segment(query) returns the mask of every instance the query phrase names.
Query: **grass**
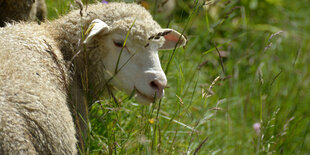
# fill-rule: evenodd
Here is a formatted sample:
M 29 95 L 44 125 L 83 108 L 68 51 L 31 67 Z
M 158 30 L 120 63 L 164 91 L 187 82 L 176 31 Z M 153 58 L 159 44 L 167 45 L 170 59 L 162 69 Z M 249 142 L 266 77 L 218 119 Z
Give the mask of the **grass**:
M 309 2 L 305 0 L 294 1 L 284 0 L 266 0 L 262 1 L 252 0 L 245 1 L 233 0 L 224 0 L 203 7 L 201 3 L 195 4 L 196 1 L 178 0 L 177 7 L 171 17 L 164 17 L 159 13 L 153 11 L 154 5 L 158 1 L 148 1 L 155 19 L 164 27 L 168 26 L 186 34 L 189 40 L 186 48 L 160 52 L 162 67 L 166 70 L 169 86 L 166 90 L 166 98 L 149 106 L 140 105 L 123 93 L 119 92 L 115 95 L 120 104 L 116 104 L 114 99 L 103 99 L 90 107 L 89 137 L 86 141 L 85 154 L 92 154 L 235 154 L 310 154 L 310 136 L 309 132 L 310 120 L 310 64 L 310 35 Z M 47 0 L 50 20 L 70 11 L 70 1 L 59 0 L 55 1 Z M 254 123 L 259 123 L 261 127 L 258 131 L 253 128 Z M 228 56 L 220 57 L 220 53 L 224 53 Z M 278 34 L 279 30 L 284 32 Z

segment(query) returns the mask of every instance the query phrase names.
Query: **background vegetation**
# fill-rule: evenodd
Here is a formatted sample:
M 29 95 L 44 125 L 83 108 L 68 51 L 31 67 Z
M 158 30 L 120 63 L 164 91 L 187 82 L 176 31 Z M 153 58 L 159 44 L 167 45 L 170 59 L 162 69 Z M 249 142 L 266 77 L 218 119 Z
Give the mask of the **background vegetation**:
M 309 132 L 310 120 L 310 53 L 310 2 L 306 0 L 293 1 L 289 0 L 224 0 L 208 1 L 203 6 L 203 1 L 189 0 L 177 0 L 177 5 L 172 14 L 166 18 L 165 13 L 158 13 L 155 6 L 161 3 L 156 0 L 148 2 L 150 12 L 158 22 L 164 27 L 174 28 L 188 36 L 189 41 L 186 48 L 173 51 L 164 51 L 160 53 L 162 65 L 167 74 L 169 86 L 166 90 L 166 98 L 150 106 L 143 106 L 121 93 L 117 93 L 118 104 L 112 100 L 106 99 L 93 103 L 90 107 L 90 120 L 89 127 L 90 131 L 83 152 L 87 154 L 219 154 L 310 154 L 310 136 Z M 66 13 L 75 6 L 72 1 L 62 0 L 47 0 L 50 20 Z

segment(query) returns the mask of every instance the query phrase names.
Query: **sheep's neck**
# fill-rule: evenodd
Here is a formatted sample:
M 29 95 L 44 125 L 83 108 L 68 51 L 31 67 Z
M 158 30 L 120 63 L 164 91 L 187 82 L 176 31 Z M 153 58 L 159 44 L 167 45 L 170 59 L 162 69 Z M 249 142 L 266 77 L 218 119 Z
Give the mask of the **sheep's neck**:
M 63 54 L 66 61 L 70 61 L 73 57 L 80 49 L 80 43 L 82 38 L 81 25 L 76 23 L 80 23 L 79 21 L 69 20 L 68 19 L 64 17 L 47 24 L 48 30 L 52 33 L 50 33 L 58 43 L 58 48 L 59 46 Z
M 54 38 L 58 43 L 58 47 L 60 48 L 64 58 L 66 62 L 71 63 L 71 60 L 74 64 L 75 70 L 76 71 L 73 76 L 73 80 L 79 79 L 77 80 L 81 82 L 74 82 L 80 85 L 80 88 L 87 92 L 87 97 L 89 102 L 91 102 L 98 99 L 99 95 L 102 95 L 103 92 L 107 93 L 108 87 L 103 80 L 98 85 L 98 78 L 96 81 L 95 77 L 98 77 L 97 73 L 99 72 L 96 66 L 98 62 L 98 59 L 94 65 L 95 58 L 91 59 L 87 56 L 92 52 L 96 51 L 90 51 L 84 52 L 85 48 L 87 50 L 82 43 L 83 39 L 82 37 L 83 32 L 87 30 L 87 25 L 92 21 L 91 18 L 81 20 L 80 18 L 63 17 L 50 23 L 46 25 Z

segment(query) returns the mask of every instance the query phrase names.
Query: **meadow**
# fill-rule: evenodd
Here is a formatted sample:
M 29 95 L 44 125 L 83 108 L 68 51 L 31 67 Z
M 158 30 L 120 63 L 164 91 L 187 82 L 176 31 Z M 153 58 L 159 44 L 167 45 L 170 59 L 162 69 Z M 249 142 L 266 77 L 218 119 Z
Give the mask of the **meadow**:
M 85 141 L 84 147 L 79 150 L 84 154 L 240 154 L 310 154 L 310 64 L 310 2 L 306 0 L 293 1 L 289 0 L 217 0 L 213 1 L 177 0 L 176 7 L 171 15 L 165 16 L 165 12 L 158 12 L 159 0 L 149 0 L 144 3 L 155 19 L 163 27 L 173 28 L 185 34 L 188 39 L 187 47 L 169 51 L 161 51 L 160 56 L 162 67 L 167 74 L 169 88 L 165 88 L 165 98 L 149 106 L 139 105 L 133 98 L 120 92 L 115 93 L 116 100 L 103 98 L 95 103 L 89 103 L 89 128 L 88 137 Z M 65 0 L 47 0 L 50 21 L 77 7 L 73 1 Z M 95 2 L 85 0 L 83 4 Z M 123 0 L 127 2 L 135 2 L 132 0 Z

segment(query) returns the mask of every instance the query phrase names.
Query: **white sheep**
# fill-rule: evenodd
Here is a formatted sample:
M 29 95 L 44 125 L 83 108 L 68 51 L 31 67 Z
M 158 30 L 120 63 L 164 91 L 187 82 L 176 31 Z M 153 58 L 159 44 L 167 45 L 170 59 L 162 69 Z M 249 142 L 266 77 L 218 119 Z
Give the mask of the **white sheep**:
M 115 3 L 97 4 L 88 6 L 88 12 L 81 18 L 79 9 L 57 20 L 39 25 L 35 23 L 25 23 L 9 24 L 5 27 L 0 29 L 0 146 L 0 154 L 76 154 L 77 137 L 82 138 L 77 133 L 85 132 L 85 124 L 81 123 L 81 119 L 73 119 L 72 115 L 77 118 L 79 112 L 87 121 L 87 106 L 84 101 L 93 102 L 104 92 L 108 93 L 115 88 L 124 91 L 129 94 L 135 91 L 137 101 L 147 104 L 153 102 L 155 98 L 162 98 L 167 81 L 166 77 L 161 67 L 158 55 L 158 50 L 172 49 L 176 47 L 185 45 L 186 39 L 173 29 L 163 29 L 153 20 L 151 15 L 142 7 L 136 4 Z M 122 49 L 128 31 L 129 35 L 126 44 Z
M 45 1 L 46 0 L 36 0 L 36 5 L 37 3 L 36 9 L 37 7 L 36 16 L 37 17 L 39 21 L 43 21 L 47 18 L 48 10 L 47 12 L 47 7 Z
M 176 6 L 176 1 L 174 0 L 157 0 L 156 3 L 157 4 L 156 7 L 156 12 L 160 13 L 163 17 L 169 17 L 173 12 Z M 138 3 L 147 9 L 149 9 L 149 3 L 147 1 L 143 0 L 138 0 Z
M 0 25 L 1 27 L 5 26 L 5 22 L 20 21 L 20 20 L 27 21 L 33 21 L 37 19 L 40 21 L 44 21 L 47 15 L 47 10 L 45 2 L 45 0 L 0 0 Z
M 159 0 L 158 4 L 158 8 L 157 10 L 160 14 L 161 12 L 163 16 L 166 17 L 170 16 L 174 10 L 176 6 L 176 1 L 174 0 Z

